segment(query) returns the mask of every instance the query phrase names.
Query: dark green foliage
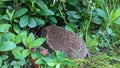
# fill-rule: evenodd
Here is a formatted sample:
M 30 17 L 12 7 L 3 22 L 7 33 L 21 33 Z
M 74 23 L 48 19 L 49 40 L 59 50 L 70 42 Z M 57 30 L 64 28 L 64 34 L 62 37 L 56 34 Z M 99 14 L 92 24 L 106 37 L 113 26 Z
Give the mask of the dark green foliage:
M 32 57 L 32 59 L 36 60 L 35 62 L 39 67 L 44 68 L 52 68 L 50 67 L 63 68 L 64 66 L 68 66 L 68 68 L 72 68 L 70 67 L 76 68 L 80 65 L 81 68 L 92 68 L 120 68 L 120 59 L 119 61 L 120 52 L 119 48 L 120 48 L 120 19 L 120 7 L 119 0 L 0 0 L 0 68 L 15 68 L 26 67 L 26 68 L 30 67 L 30 57 Z M 87 59 L 77 60 L 68 58 L 62 53 L 58 51 L 54 54 L 50 53 L 50 55 L 49 56 L 45 56 L 38 52 L 33 52 L 32 49 L 37 48 L 38 48 L 44 43 L 45 39 L 46 38 L 38 38 L 38 34 L 42 34 L 37 32 L 38 31 L 42 28 L 51 24 L 56 25 L 60 25 L 60 26 L 65 28 L 68 30 L 76 33 L 85 40 L 86 43 L 88 48 L 91 53 L 92 57 L 91 57 Z

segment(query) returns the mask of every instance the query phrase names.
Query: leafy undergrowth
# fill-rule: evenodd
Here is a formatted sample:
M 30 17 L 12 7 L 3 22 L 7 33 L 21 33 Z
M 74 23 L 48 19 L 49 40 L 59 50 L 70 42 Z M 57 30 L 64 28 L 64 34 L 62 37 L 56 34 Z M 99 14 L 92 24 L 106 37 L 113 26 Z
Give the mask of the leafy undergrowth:
M 120 7 L 119 0 L 0 0 L 0 68 L 120 68 L 120 30 Z M 65 54 L 58 51 L 54 53 L 49 49 L 45 49 L 43 43 L 45 42 L 45 38 L 40 36 L 41 34 L 41 29 L 48 25 L 52 25 L 50 24 L 60 26 L 72 32 L 74 32 L 79 35 L 79 36 L 85 40 L 87 47 L 90 52 L 91 56 L 85 59 L 80 59 L 78 60 L 66 57 Z

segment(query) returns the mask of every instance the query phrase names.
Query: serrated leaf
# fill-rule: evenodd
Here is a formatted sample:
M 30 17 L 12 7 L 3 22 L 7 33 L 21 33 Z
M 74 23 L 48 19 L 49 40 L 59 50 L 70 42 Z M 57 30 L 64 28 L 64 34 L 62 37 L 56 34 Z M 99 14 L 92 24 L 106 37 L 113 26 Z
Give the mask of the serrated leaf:
M 35 18 L 37 17 L 34 18 L 38 26 L 44 26 L 45 24 L 44 20 L 40 19 L 42 18 Z
M 21 16 L 25 14 L 28 10 L 25 8 L 20 8 L 20 9 L 16 11 L 13 17 L 14 18 L 20 17 Z
M 22 51 L 22 59 L 24 59 L 29 55 L 30 51 L 27 49 L 26 49 Z
M 27 25 L 31 28 L 33 28 L 37 26 L 37 24 L 34 18 L 30 17 L 29 20 L 29 24 Z
M 44 10 L 48 10 L 48 8 L 46 4 L 42 1 L 41 0 L 37 0 L 37 2 L 36 2 L 38 6 Z
M 39 39 L 34 40 L 32 44 L 31 43 L 30 48 L 34 48 L 40 46 L 45 42 L 45 38 L 37 38 Z
M 20 27 L 24 28 L 22 27 L 25 27 L 27 24 L 28 26 L 28 16 L 26 15 L 22 17 L 21 18 L 19 23 Z
M 0 32 L 3 32 L 8 31 L 11 26 L 10 24 L 1 24 L 0 27 Z
M 16 46 L 16 44 L 11 41 L 3 41 L 0 45 L 0 51 L 8 51 L 14 49 Z

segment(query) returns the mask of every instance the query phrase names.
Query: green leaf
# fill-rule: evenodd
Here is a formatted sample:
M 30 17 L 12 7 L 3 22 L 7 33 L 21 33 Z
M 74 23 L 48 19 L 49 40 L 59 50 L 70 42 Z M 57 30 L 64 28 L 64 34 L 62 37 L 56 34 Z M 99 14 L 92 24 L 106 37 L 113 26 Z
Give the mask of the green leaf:
M 26 49 L 22 51 L 22 59 L 24 59 L 30 54 L 30 50 Z
M 23 41 L 23 39 L 26 39 L 27 33 L 27 31 L 23 31 L 15 37 L 14 42 L 17 44 Z
M 80 14 L 79 16 L 76 11 L 69 11 L 68 10 L 67 15 L 71 16 L 76 19 L 79 19 L 80 18 Z
M 30 17 L 29 20 L 29 24 L 27 25 L 31 28 L 33 28 L 37 26 L 37 24 L 34 18 Z
M 8 55 L 4 55 L 4 53 L 1 57 L 0 55 L 0 59 L 4 61 L 4 60 L 8 59 Z
M 20 8 L 20 9 L 16 11 L 13 17 L 14 18 L 20 17 L 21 16 L 25 14 L 28 10 L 25 8 Z
M 32 59 L 34 59 L 34 60 L 38 58 L 38 54 L 37 56 L 36 52 L 32 52 L 31 55 Z
M 78 0 L 67 0 L 67 1 L 70 5 L 75 6 L 78 2 Z
M 10 32 L 6 32 L 6 33 L 1 34 L 1 41 L 13 41 L 15 37 L 15 34 L 14 34 Z
M 20 33 L 20 27 L 17 25 L 13 25 L 13 28 L 16 33 Z
M 0 45 L 0 51 L 8 51 L 14 49 L 16 46 L 16 44 L 11 41 L 3 41 Z
M 55 58 L 51 58 L 47 57 L 48 58 L 44 58 L 44 59 L 47 63 L 49 66 L 54 66 L 58 64 L 57 60 Z
M 107 23 L 108 20 L 107 13 L 101 9 L 97 8 L 99 9 L 96 9 L 97 13 L 100 17 L 104 18 Z
M 34 40 L 32 44 L 31 43 L 30 48 L 34 48 L 40 46 L 45 42 L 45 38 L 37 38 L 39 39 Z
M 42 1 L 41 0 L 37 0 L 37 2 L 36 2 L 38 6 L 44 10 L 48 10 L 48 8 L 46 4 Z
M 3 15 L 3 19 L 7 20 L 11 20 L 10 19 L 7 15 Z
M 16 11 L 14 9 L 11 13 L 9 10 L 6 10 L 7 15 L 8 15 L 10 20 L 12 20 L 14 12 Z
M 107 29 L 108 34 L 112 34 L 112 29 L 110 28 Z
M 55 17 L 51 16 L 50 15 L 50 20 L 55 24 L 57 24 L 57 19 Z
M 54 12 L 52 10 L 48 9 L 46 10 L 42 10 L 41 9 L 40 14 L 44 16 L 54 15 Z
M 21 51 L 19 50 L 12 50 L 12 53 L 16 59 L 21 59 L 22 57 Z
M 0 32 L 3 32 L 8 31 L 11 26 L 10 24 L 1 24 L 0 27 Z
M 120 6 L 114 13 L 115 15 L 114 19 L 118 18 L 120 15 Z
M 25 27 L 27 24 L 28 26 L 28 16 L 26 15 L 22 17 L 21 18 L 19 23 L 20 27 L 24 28 L 22 27 Z
M 74 32 L 72 28 L 68 25 L 67 26 L 66 24 L 65 29 L 69 31 Z
M 35 39 L 34 35 L 32 34 L 34 33 L 30 33 L 28 37 L 27 38 L 27 44 L 30 45 L 32 44 Z
M 120 25 L 120 17 L 118 17 L 116 21 L 115 19 L 115 23 L 118 25 Z
M 44 26 L 45 25 L 45 21 L 40 18 L 35 18 L 37 17 L 34 18 L 38 26 Z
M 60 68 L 60 64 L 58 64 L 57 63 L 56 68 Z
M 36 60 L 35 63 L 36 64 L 45 64 L 45 61 L 44 63 L 43 59 L 40 58 Z
M 95 16 L 95 17 L 92 18 L 92 22 L 99 25 L 100 24 L 102 24 L 102 20 L 99 18 Z

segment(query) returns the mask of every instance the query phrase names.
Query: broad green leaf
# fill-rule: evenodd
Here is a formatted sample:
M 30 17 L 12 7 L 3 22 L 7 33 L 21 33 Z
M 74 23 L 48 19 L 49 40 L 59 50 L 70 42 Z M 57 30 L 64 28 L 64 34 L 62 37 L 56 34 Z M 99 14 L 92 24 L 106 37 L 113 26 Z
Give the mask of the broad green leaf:
M 17 44 L 23 41 L 23 39 L 26 39 L 27 33 L 27 31 L 23 31 L 15 37 L 14 42 Z
M 58 64 L 57 63 L 56 68 L 60 68 L 60 64 Z
M 58 64 L 57 60 L 54 58 L 45 58 L 44 60 L 46 61 L 49 66 L 54 66 Z
M 38 57 L 38 55 L 34 52 L 32 52 L 31 55 L 32 59 L 37 59 Z
M 27 44 L 31 45 L 35 39 L 34 35 L 32 34 L 34 33 L 30 33 L 28 37 L 27 38 Z
M 13 41 L 15 37 L 15 34 L 14 34 L 10 32 L 6 32 L 6 33 L 1 34 L 1 41 Z
M 115 13 L 115 19 L 119 17 L 120 15 L 120 7 L 115 11 L 114 15 Z
M 102 20 L 101 19 L 97 17 L 93 17 L 92 20 L 92 22 L 99 25 L 100 24 L 102 24 Z
M 33 28 L 37 26 L 37 24 L 34 18 L 30 17 L 29 20 L 29 24 L 27 25 L 31 28 Z
M 25 27 L 27 24 L 28 26 L 28 16 L 26 15 L 22 17 L 21 18 L 19 23 L 20 27 L 24 28 L 22 27 Z
M 97 8 L 99 9 L 96 9 L 97 13 L 100 17 L 104 18 L 107 23 L 108 20 L 107 13 L 101 9 Z
M 70 5 L 75 6 L 78 2 L 78 0 L 67 0 Z
M 35 18 L 37 17 L 34 18 L 38 26 L 44 26 L 45 25 L 45 21 L 40 18 Z
M 15 45 L 16 44 L 20 43 L 22 38 L 21 35 L 17 35 L 14 40 Z
M 12 50 L 12 53 L 16 59 L 22 59 L 22 55 L 20 50 Z
M 52 10 L 48 9 L 46 10 L 42 10 L 41 9 L 40 14 L 44 16 L 54 15 L 54 12 Z
M 3 15 L 3 19 L 7 20 L 11 20 L 10 19 L 7 15 Z
M 0 24 L 0 32 L 3 32 L 8 31 L 11 26 L 10 24 Z
M 16 44 L 11 41 L 3 41 L 0 45 L 0 51 L 8 51 L 14 49 L 16 46 Z
M 20 9 L 16 11 L 13 17 L 14 18 L 20 17 L 21 16 L 25 14 L 28 10 L 25 8 L 20 8 Z
M 120 17 L 118 17 L 116 21 L 115 19 L 115 23 L 119 25 L 120 25 Z
M 68 10 L 67 15 L 71 16 L 76 19 L 79 19 L 80 18 L 80 14 L 79 16 L 76 11 L 69 11 Z
M 40 58 L 36 60 L 35 63 L 36 64 L 45 64 L 44 60 Z
M 26 49 L 22 51 L 22 59 L 24 59 L 29 55 L 30 51 L 29 49 Z
M 4 55 L 4 54 L 0 56 L 0 59 L 4 60 L 8 59 L 8 55 Z
M 108 34 L 112 34 L 112 29 L 110 28 L 107 29 Z
M 14 12 L 16 11 L 14 9 L 11 13 L 9 10 L 6 10 L 7 15 L 8 15 L 10 20 L 12 20 Z
M 34 40 L 32 44 L 31 43 L 30 48 L 34 48 L 40 46 L 45 42 L 45 38 L 37 38 L 39 39 Z
M 70 26 L 66 25 L 65 28 L 65 29 L 69 31 L 74 32 L 72 28 Z
M 37 0 L 37 2 L 36 2 L 38 6 L 44 10 L 48 10 L 48 8 L 46 4 L 41 0 Z
M 57 24 L 57 19 L 55 17 L 51 16 L 50 15 L 50 20 L 55 24 Z
M 13 25 L 13 28 L 16 33 L 20 33 L 20 27 L 17 25 Z

